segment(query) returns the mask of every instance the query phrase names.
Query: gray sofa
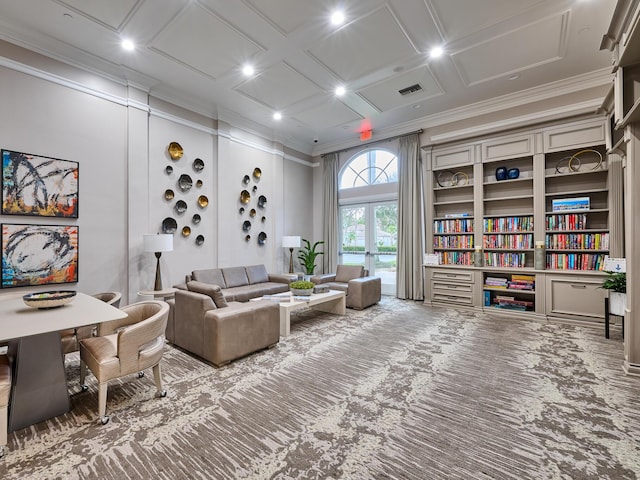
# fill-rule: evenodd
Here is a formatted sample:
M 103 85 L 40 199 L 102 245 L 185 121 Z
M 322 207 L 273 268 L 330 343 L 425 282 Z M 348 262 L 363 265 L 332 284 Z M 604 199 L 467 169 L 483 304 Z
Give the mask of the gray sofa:
M 346 307 L 361 310 L 377 303 L 381 300 L 381 281 L 380 277 L 366 276 L 366 270 L 361 266 L 338 265 L 335 274 L 328 274 L 312 276 L 310 280 L 317 285 L 326 285 L 332 290 L 346 291 Z
M 185 278 L 187 282 L 193 280 L 204 283 L 220 286 L 225 299 L 229 301 L 247 302 L 248 300 L 266 295 L 285 292 L 289 290 L 288 284 L 292 281 L 288 275 L 268 274 L 265 265 L 253 265 L 251 266 L 230 267 L 195 270 Z
M 167 329 L 167 339 L 175 345 L 204 359 L 219 367 L 248 354 L 277 344 L 279 340 L 279 303 L 268 300 L 258 300 L 244 303 L 233 301 L 227 302 L 219 286 L 193 281 L 186 284 L 187 290 L 178 289 L 173 300 L 173 325 Z

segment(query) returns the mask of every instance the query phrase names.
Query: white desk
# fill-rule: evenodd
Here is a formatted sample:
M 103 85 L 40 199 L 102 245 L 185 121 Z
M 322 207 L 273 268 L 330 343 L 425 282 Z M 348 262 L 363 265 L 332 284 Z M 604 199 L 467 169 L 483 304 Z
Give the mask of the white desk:
M 22 294 L 0 295 L 0 341 L 18 339 L 18 345 L 10 405 L 9 431 L 13 431 L 67 412 L 70 408 L 69 396 L 64 368 L 64 357 L 62 353 L 59 331 L 127 317 L 124 312 L 89 295 L 78 293 L 73 301 L 65 306 L 49 309 L 36 309 L 26 306 L 22 300 Z

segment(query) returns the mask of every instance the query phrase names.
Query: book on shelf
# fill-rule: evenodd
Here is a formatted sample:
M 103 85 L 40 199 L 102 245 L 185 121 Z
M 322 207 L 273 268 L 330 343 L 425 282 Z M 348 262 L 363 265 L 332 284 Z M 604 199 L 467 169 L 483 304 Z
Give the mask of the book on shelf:
M 450 214 L 445 214 L 445 218 L 454 218 L 467 217 L 472 216 L 468 213 L 448 213 Z
M 554 199 L 552 201 L 552 212 L 567 211 L 582 211 L 590 209 L 590 197 L 574 197 L 576 198 Z

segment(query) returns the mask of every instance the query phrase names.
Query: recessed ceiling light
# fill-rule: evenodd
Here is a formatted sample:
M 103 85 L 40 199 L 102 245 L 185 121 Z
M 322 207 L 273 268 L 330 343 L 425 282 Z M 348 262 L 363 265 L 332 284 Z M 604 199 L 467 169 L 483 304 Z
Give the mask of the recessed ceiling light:
M 247 64 L 243 66 L 242 73 L 246 76 L 251 76 L 253 75 L 255 71 L 253 66 L 248 64 Z
M 346 88 L 343 86 L 338 86 L 335 90 L 335 92 L 336 96 L 340 97 L 344 95 L 346 92 Z
M 123 40 L 121 44 L 122 48 L 128 51 L 132 51 L 135 49 L 135 45 L 132 40 L 126 39 L 124 40 Z
M 336 25 L 340 25 L 344 22 L 345 18 L 344 14 L 343 12 L 338 10 L 331 14 L 331 20 L 332 24 Z
M 429 54 L 430 58 L 437 58 L 442 56 L 444 52 L 443 48 L 439 46 L 436 46 L 431 49 Z
M 519 78 L 520 76 L 520 74 L 516 73 L 511 75 L 508 78 L 508 80 L 515 80 Z
M 412 106 L 412 108 L 417 109 L 421 108 L 421 104 L 416 104 Z
M 273 119 L 276 120 L 281 120 L 282 118 L 282 114 L 279 112 L 275 112 L 273 115 Z

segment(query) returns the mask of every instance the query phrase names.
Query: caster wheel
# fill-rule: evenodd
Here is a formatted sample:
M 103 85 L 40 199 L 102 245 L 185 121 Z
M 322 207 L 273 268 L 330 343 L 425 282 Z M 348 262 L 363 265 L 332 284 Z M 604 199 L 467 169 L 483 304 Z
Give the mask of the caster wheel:
M 158 396 L 161 398 L 165 398 L 167 395 L 167 391 L 165 390 L 161 390 L 163 391 L 158 392 Z
M 106 425 L 109 422 L 110 418 L 110 417 L 106 415 L 102 417 L 101 416 L 100 421 L 102 425 Z
M 144 371 L 140 371 L 139 373 L 138 371 L 138 378 L 143 378 L 145 375 Z
M 81 391 L 83 392 L 88 390 L 89 389 L 88 385 L 84 384 L 82 384 L 81 387 Z

